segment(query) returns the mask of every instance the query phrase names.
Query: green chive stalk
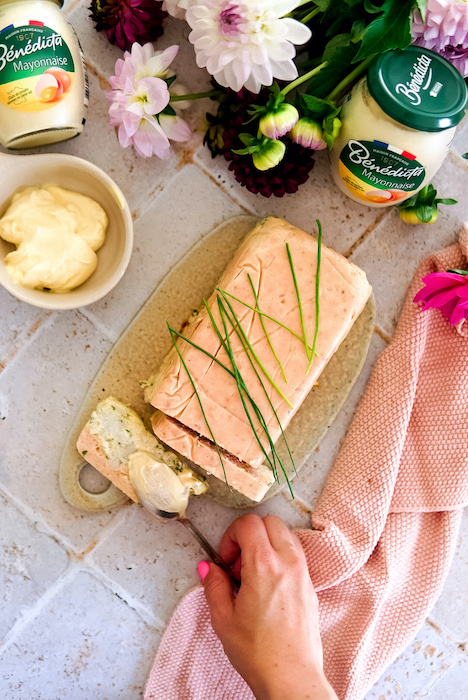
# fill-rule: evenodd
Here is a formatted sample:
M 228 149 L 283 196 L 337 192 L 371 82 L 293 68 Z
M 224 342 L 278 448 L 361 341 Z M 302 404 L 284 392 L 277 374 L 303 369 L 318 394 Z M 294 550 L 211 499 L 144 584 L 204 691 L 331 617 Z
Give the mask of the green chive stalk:
M 233 492 L 228 482 L 224 464 L 219 447 L 206 416 L 200 397 L 192 377 L 189 371 L 175 340 L 173 330 L 167 322 L 168 329 L 171 335 L 171 339 L 181 362 L 188 376 L 202 413 L 203 417 L 211 436 L 213 442 L 216 448 L 222 467 L 226 485 L 227 485 L 231 493 L 237 498 Z
M 307 358 L 309 362 L 313 354 L 309 352 L 309 346 L 307 340 L 306 326 L 305 321 L 299 288 L 296 275 L 291 253 L 288 242 L 286 242 L 286 249 L 292 275 L 297 298 L 300 316 L 301 324 L 303 335 L 303 341 L 305 346 Z
M 239 321 L 238 326 L 247 344 L 252 355 L 260 368 L 272 386 L 291 409 L 295 409 L 293 405 L 289 399 L 283 392 L 271 376 L 256 353 L 246 335 Z
M 316 346 L 318 334 L 319 322 L 319 314 L 320 304 L 319 300 L 320 282 L 321 255 L 322 239 L 322 229 L 320 221 L 317 218 L 316 222 L 318 227 L 318 237 L 317 260 L 315 288 L 315 328 L 311 356 L 309 360 L 309 364 L 306 371 L 306 375 L 309 372 L 314 358 L 316 354 Z
M 223 289 L 216 287 L 216 291 L 220 292 L 224 297 L 228 297 L 257 313 L 260 316 L 268 319 L 277 324 L 296 338 L 303 343 L 304 343 L 303 337 L 296 333 L 291 329 L 273 317 L 252 306 Z M 313 347 L 307 346 L 308 350 L 311 351 Z
M 251 278 L 250 274 L 247 274 L 248 278 L 255 300 L 256 310 L 259 314 L 260 321 L 266 338 L 270 348 L 275 358 L 282 373 L 285 383 L 287 383 L 287 378 L 282 364 L 274 348 L 271 340 L 266 328 L 263 320 L 263 316 L 260 311 L 258 299 L 258 296 Z
M 228 317 L 232 325 L 243 348 L 267 399 L 271 409 L 279 426 L 290 460 L 295 472 L 297 473 L 294 461 L 281 423 L 270 397 L 262 380 L 248 351 L 248 347 L 245 343 L 242 335 L 237 328 L 239 325 L 239 321 L 232 306 L 226 298 L 224 302 L 228 305 L 229 309 L 233 316 L 234 322 Z M 277 456 L 286 479 L 289 483 L 287 475 L 280 460 L 279 456 Z M 276 449 L 267 431 L 267 435 L 275 453 L 276 454 Z M 290 488 L 293 498 L 294 498 L 291 487 Z

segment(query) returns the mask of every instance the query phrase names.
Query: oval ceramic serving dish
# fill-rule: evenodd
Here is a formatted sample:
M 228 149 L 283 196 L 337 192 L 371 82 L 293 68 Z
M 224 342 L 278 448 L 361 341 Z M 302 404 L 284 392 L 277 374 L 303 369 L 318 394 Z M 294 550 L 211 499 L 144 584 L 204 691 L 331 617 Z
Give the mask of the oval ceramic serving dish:
M 171 346 L 166 320 L 175 328 L 181 327 L 204 297 L 208 297 L 242 240 L 258 221 L 253 217 L 244 216 L 231 219 L 209 233 L 183 257 L 161 282 L 117 341 L 94 379 L 77 414 L 63 450 L 60 465 L 60 483 L 63 495 L 73 506 L 86 510 L 104 510 L 126 502 L 127 497 L 112 484 L 100 494 L 91 494 L 82 487 L 79 476 L 84 463 L 75 446 L 78 435 L 98 401 L 110 394 L 133 407 L 141 416 L 150 430 L 150 417 L 154 409 L 145 402 L 139 382 L 148 378 L 156 369 Z M 286 429 L 285 433 L 298 470 L 302 467 L 323 436 L 343 404 L 360 372 L 365 359 L 374 327 L 374 301 L 371 297 L 350 332 L 321 375 L 318 386 L 314 387 Z M 237 502 L 224 483 L 213 477 L 208 477 L 210 488 L 206 494 L 228 507 L 251 506 L 255 504 L 239 494 Z M 285 484 L 281 483 L 272 485 L 264 500 L 276 494 Z M 279 443 L 278 450 L 287 465 L 287 461 Z

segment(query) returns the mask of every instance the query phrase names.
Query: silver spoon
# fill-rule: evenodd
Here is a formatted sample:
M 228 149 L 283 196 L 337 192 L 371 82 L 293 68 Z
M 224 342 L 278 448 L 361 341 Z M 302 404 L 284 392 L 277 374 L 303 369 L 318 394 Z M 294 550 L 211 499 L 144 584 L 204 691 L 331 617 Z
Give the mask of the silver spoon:
M 237 589 L 240 583 L 233 573 L 231 569 L 225 561 L 220 556 L 189 518 L 176 512 L 169 512 L 154 508 L 148 508 L 142 503 L 143 507 L 156 519 L 160 521 L 174 520 L 180 522 L 193 536 L 215 564 L 228 574 Z

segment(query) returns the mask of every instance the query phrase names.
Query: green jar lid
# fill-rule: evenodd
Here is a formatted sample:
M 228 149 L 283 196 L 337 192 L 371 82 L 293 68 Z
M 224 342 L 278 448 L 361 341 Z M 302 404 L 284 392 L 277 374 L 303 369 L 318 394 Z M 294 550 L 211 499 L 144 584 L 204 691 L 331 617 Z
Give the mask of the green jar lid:
M 368 88 L 371 95 L 385 113 L 399 123 L 417 130 L 432 132 L 440 131 L 457 125 L 463 117 L 467 109 L 468 92 L 464 79 L 458 70 L 447 60 L 435 52 L 419 46 L 412 45 L 405 49 L 386 52 L 379 56 L 369 69 L 368 78 Z

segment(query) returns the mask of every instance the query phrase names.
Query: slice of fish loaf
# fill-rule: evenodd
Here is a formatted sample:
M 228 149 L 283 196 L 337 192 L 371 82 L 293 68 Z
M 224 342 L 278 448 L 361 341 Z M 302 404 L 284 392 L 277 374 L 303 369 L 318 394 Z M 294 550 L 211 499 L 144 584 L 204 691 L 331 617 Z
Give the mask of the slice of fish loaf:
M 273 474 L 269 468 L 262 465 L 256 468 L 251 467 L 245 463 L 241 462 L 224 450 L 222 452 L 223 466 L 220 460 L 214 444 L 210 441 L 198 435 L 173 419 L 157 411 L 152 418 L 152 427 L 159 440 L 184 458 L 189 460 L 217 478 L 228 483 L 230 487 L 256 502 L 262 499 L 274 481 Z
M 148 452 L 160 461 L 177 470 L 181 468 L 182 464 L 176 456 L 164 449 L 153 434 L 148 431 L 140 417 L 135 411 L 114 397 L 110 396 L 100 401 L 82 430 L 77 441 L 77 448 L 87 462 L 94 467 L 135 502 L 139 502 L 139 498 L 129 479 L 128 472 L 128 460 L 131 454 L 138 450 Z
M 331 249 L 323 245 L 320 279 L 320 308 L 317 353 L 309 373 L 304 343 L 279 325 L 264 317 L 264 323 L 285 372 L 286 381 L 268 343 L 258 313 L 228 297 L 251 343 L 269 374 L 292 404 L 292 409 L 259 370 L 264 387 L 260 383 L 238 338 L 229 323 L 229 334 L 236 363 L 252 397 L 261 410 L 274 443 L 281 434 L 278 418 L 284 429 L 349 331 L 372 291 L 364 272 Z M 299 288 L 308 342 L 312 343 L 315 327 L 315 285 L 318 245 L 314 237 L 280 219 L 268 218 L 258 224 L 246 238 L 220 279 L 219 287 L 254 307 L 255 300 L 248 278 L 249 274 L 257 294 L 260 309 L 302 337 L 302 328 L 296 292 L 286 249 L 289 244 Z M 255 468 L 266 460 L 257 438 L 262 442 L 264 450 L 268 452 L 268 442 L 262 428 L 250 408 L 254 433 L 240 398 L 235 379 L 209 357 L 180 339 L 177 344 L 192 377 L 216 442 L 239 460 Z M 174 347 L 168 354 L 147 390 L 147 398 L 154 407 L 208 440 L 212 438 L 191 383 Z M 206 309 L 202 309 L 185 330 L 184 334 L 232 369 L 230 362 L 216 335 Z M 218 326 L 224 334 L 215 291 L 207 302 Z

